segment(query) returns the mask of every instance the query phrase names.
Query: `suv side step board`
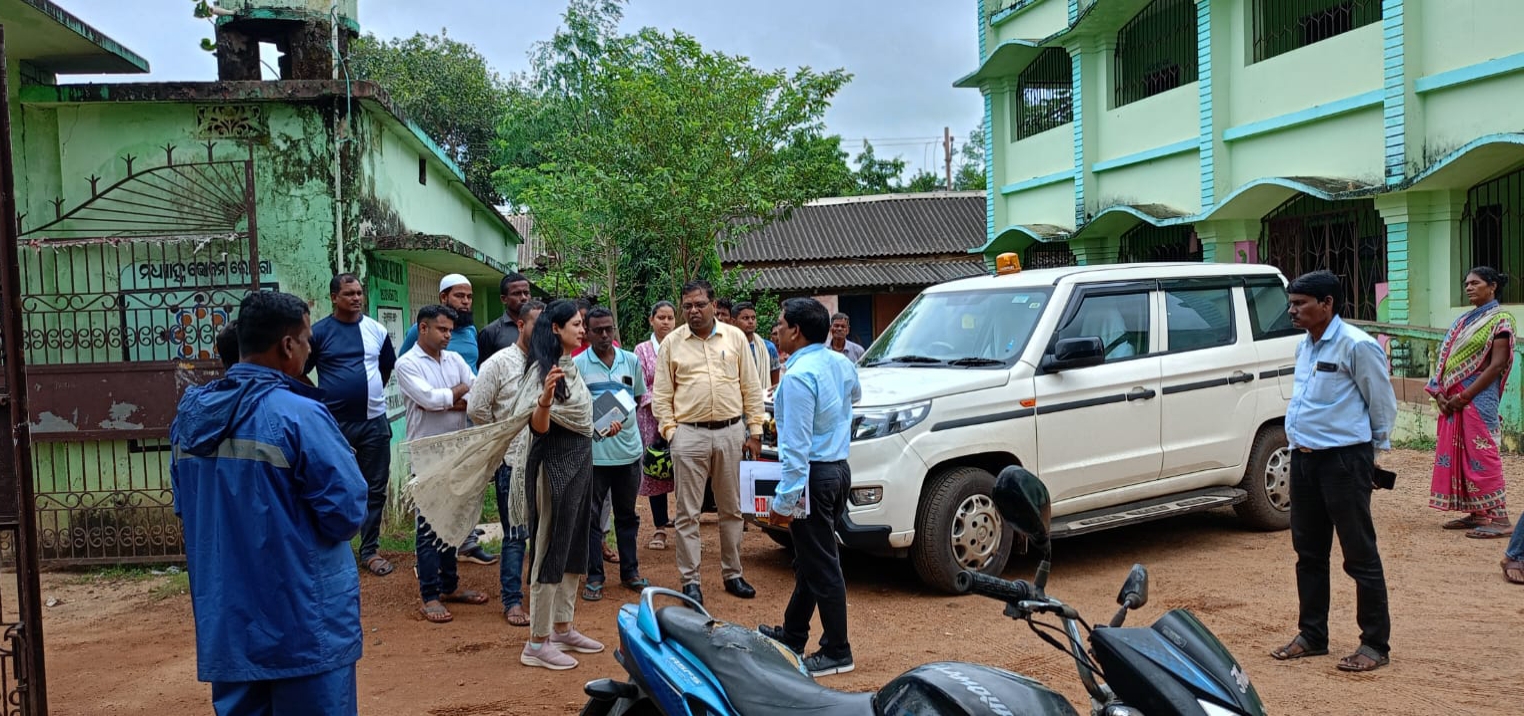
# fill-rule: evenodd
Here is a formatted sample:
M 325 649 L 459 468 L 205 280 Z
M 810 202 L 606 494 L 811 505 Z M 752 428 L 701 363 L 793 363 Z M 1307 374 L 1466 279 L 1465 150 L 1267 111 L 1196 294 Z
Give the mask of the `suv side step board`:
M 1241 489 L 1229 487 L 1217 487 L 1204 489 L 1107 508 L 1054 518 L 1050 534 L 1054 538 L 1074 536 L 1128 524 L 1135 524 L 1232 505 L 1245 501 L 1249 494 Z

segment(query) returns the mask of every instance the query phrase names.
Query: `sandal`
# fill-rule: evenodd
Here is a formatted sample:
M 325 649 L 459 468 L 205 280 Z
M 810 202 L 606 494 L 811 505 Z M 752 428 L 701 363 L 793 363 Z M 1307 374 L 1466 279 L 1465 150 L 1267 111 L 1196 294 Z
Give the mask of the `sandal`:
M 379 577 L 383 577 L 392 573 L 395 569 L 394 565 L 384 558 L 378 555 L 374 555 L 367 560 L 365 564 L 366 569 L 374 575 Z
M 1494 539 L 1511 536 L 1513 532 L 1513 526 L 1510 524 L 1500 524 L 1494 522 L 1490 524 L 1480 525 L 1466 532 L 1464 536 L 1474 539 Z
M 594 602 L 603 600 L 603 591 L 604 585 L 601 583 L 586 583 L 580 597 L 585 601 Z
M 617 552 L 606 544 L 602 545 L 602 556 L 605 563 L 618 564 L 620 560 Z
M 658 528 L 646 548 L 653 550 L 665 550 L 667 547 L 667 535 L 665 530 Z
M 1515 584 L 1524 584 L 1524 560 L 1512 560 L 1505 557 L 1501 563 L 1505 578 L 1509 582 Z
M 1311 648 L 1305 638 L 1299 634 L 1290 642 L 1284 646 L 1270 652 L 1273 658 L 1283 661 L 1302 658 L 1327 655 L 1329 653 L 1326 647 L 1319 649 Z
M 1467 530 L 1487 524 L 1491 521 L 1487 518 L 1472 514 L 1465 517 L 1450 520 L 1442 524 L 1442 529 L 1449 530 Z
M 1352 672 L 1366 672 L 1373 671 L 1390 663 L 1389 657 L 1375 652 L 1372 648 L 1362 645 L 1352 654 L 1340 660 L 1336 667 L 1339 671 Z
M 518 627 L 527 627 L 531 624 L 527 615 L 524 611 L 521 605 L 514 605 L 503 613 L 503 617 L 505 621 L 509 626 Z
M 491 599 L 485 594 L 470 590 L 460 590 L 440 597 L 440 601 L 446 603 L 457 603 L 473 605 L 480 605 L 485 604 Z
M 635 592 L 641 592 L 650 585 L 649 579 L 641 577 L 636 578 L 623 581 L 623 586 Z
M 426 604 L 420 608 L 420 612 L 426 621 L 436 624 L 443 624 L 453 621 L 453 615 L 441 604 L 430 605 Z

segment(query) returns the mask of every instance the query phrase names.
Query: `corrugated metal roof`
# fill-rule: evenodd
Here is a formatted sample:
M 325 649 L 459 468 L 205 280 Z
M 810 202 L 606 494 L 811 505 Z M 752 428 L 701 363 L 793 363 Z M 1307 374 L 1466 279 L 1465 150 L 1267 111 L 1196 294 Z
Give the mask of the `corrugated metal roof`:
M 982 257 L 976 255 L 947 260 L 887 261 L 864 261 L 842 260 L 797 265 L 746 267 L 744 273 L 756 276 L 755 288 L 773 291 L 823 291 L 845 289 L 898 287 L 919 288 L 957 279 L 987 274 Z
M 726 264 L 844 258 L 860 258 L 962 254 L 986 241 L 986 209 L 984 192 L 937 192 L 933 193 L 887 195 L 820 200 L 795 209 L 789 218 L 741 235 L 733 247 L 722 248 L 721 259 Z

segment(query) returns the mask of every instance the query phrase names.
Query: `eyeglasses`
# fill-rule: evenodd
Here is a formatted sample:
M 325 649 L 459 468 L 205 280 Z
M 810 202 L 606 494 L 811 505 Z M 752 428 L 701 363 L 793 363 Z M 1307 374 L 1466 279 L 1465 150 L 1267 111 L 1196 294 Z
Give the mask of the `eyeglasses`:
M 702 310 L 708 308 L 712 303 L 706 300 L 701 302 L 687 303 L 682 304 L 682 310 L 686 312 L 696 310 Z

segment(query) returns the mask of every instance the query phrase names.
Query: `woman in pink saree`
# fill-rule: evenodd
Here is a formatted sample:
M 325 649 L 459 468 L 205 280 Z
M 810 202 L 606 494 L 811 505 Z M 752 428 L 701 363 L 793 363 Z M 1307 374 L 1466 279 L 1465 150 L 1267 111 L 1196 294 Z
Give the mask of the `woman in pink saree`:
M 1455 322 L 1442 345 L 1436 374 L 1425 387 L 1439 408 L 1436 455 L 1431 485 L 1430 506 L 1439 510 L 1468 512 L 1466 516 L 1444 522 L 1444 529 L 1465 530 L 1468 537 L 1486 539 L 1510 536 L 1513 529 L 1506 512 L 1504 479 L 1500 451 L 1500 403 L 1511 366 L 1515 341 L 1514 316 L 1502 310 L 1496 296 L 1509 280 L 1491 267 L 1477 267 L 1467 274 L 1464 286 L 1467 299 L 1476 307 Z

